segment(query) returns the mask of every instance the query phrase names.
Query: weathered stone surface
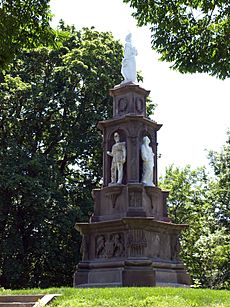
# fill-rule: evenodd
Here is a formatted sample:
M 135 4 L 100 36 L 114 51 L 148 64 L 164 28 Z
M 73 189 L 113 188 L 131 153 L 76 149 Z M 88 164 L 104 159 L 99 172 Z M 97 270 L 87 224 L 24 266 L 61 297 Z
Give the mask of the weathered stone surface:
M 128 114 L 137 115 L 141 115 L 146 116 L 146 99 L 150 92 L 151 91 L 146 91 L 145 89 L 140 87 L 139 85 L 131 83 L 127 83 L 122 85 L 121 85 L 110 90 L 110 94 L 113 98 L 113 117 L 119 117 Z
M 76 228 L 83 237 L 81 249 L 82 253 L 82 261 L 78 264 L 74 279 L 74 286 L 79 287 L 140 286 L 186 286 L 190 285 L 190 279 L 182 262 L 179 257 L 180 246 L 179 241 L 180 232 L 188 226 L 173 224 L 168 216 L 166 202 L 168 192 L 157 187 L 157 132 L 162 126 L 146 117 L 146 98 L 149 92 L 134 84 L 125 83 L 109 91 L 113 97 L 114 117 L 109 120 L 99 122 L 98 127 L 102 130 L 103 136 L 103 187 L 92 191 L 94 202 L 94 212 L 89 223 L 77 223 Z M 123 166 L 122 184 L 111 183 L 111 160 L 107 153 L 112 147 L 114 143 L 114 133 L 119 134 L 119 141 L 126 145 L 126 161 Z M 154 159 L 151 163 L 153 171 L 147 185 L 142 183 L 143 165 L 143 159 L 141 155 L 141 147 L 144 137 L 149 138 L 148 147 Z
M 88 283 L 91 275 L 91 281 L 90 283 L 93 287 L 93 279 L 97 284 L 101 278 L 97 279 L 101 270 L 104 272 L 103 283 L 107 282 L 111 284 L 132 285 L 139 282 L 138 286 L 152 286 L 156 283 L 179 283 L 189 284 L 189 278 L 179 258 L 179 243 L 178 236 L 181 230 L 187 227 L 187 225 L 179 225 L 157 221 L 152 218 L 132 217 L 128 217 L 117 220 L 92 223 L 80 223 L 76 224 L 77 230 L 81 232 L 83 238 L 88 237 L 89 244 L 83 251 L 83 260 L 78 266 L 74 282 L 75 286 Z M 143 272 L 143 280 L 136 281 L 136 277 L 142 274 L 139 272 Z M 131 277 L 134 278 L 132 283 Z M 134 269 L 134 273 L 130 272 Z M 149 284 L 146 284 L 148 279 Z
M 160 188 L 156 187 L 147 187 L 140 183 L 132 183 L 134 184 L 121 185 L 106 187 L 101 189 L 97 189 L 93 190 L 94 206 L 94 214 L 91 219 L 92 222 L 94 222 L 119 219 L 127 216 L 132 217 L 141 216 L 152 217 L 157 220 L 162 220 L 169 221 L 166 210 L 166 200 L 167 192 L 163 192 Z

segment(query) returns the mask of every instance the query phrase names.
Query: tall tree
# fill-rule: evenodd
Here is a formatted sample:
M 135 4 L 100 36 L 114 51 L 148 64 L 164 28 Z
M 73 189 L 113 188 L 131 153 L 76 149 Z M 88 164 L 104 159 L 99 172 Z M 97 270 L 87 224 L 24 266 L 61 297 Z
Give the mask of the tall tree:
M 107 91 L 121 81 L 120 66 L 122 55 L 122 47 L 119 42 L 114 40 L 110 32 L 100 33 L 93 29 L 84 29 L 80 31 L 67 27 L 60 23 L 58 46 L 55 50 L 45 47 L 24 52 L 14 61 L 0 86 L 0 165 L 0 282 L 1 286 L 13 288 L 38 286 L 42 287 L 72 284 L 72 275 L 79 258 L 80 236 L 74 229 L 74 221 L 87 221 L 92 210 L 91 190 L 98 185 L 102 175 L 101 136 L 97 129 L 97 122 L 110 116 L 112 112 L 112 103 Z
M 48 0 L 0 0 L 0 31 L 1 35 L 0 44 L 0 71 L 5 67 L 22 48 L 32 48 L 38 45 L 51 42 L 54 38 L 54 34 L 49 25 L 51 18 L 50 9 Z
M 230 234 L 230 129 L 227 133 L 227 139 L 226 143 L 223 147 L 220 152 L 210 151 L 209 154 L 210 163 L 213 169 L 215 177 L 212 183 L 212 202 L 215 209 L 215 213 L 216 217 L 221 224 L 227 228 Z
M 182 169 L 170 165 L 166 170 L 166 174 L 161 182 L 161 186 L 165 189 L 170 191 L 168 202 L 169 210 L 169 214 L 173 222 L 178 223 L 185 223 L 189 225 L 188 229 L 182 233 L 181 240 L 181 257 L 186 264 L 195 286 L 214 288 L 230 288 L 229 280 L 230 272 L 229 268 L 230 254 L 230 236 L 225 227 L 219 223 L 219 219 L 216 214 L 218 207 L 214 206 L 213 199 L 216 191 L 213 187 L 213 179 L 208 176 L 204 168 L 193 170 L 188 166 Z
M 230 38 L 230 2 L 227 0 L 199 0 L 195 1 L 179 0 L 172 1 L 166 0 L 152 0 L 148 1 L 136 0 L 122 0 L 126 3 L 129 3 L 131 7 L 135 9 L 133 16 L 138 20 L 138 26 L 149 25 L 152 33 L 152 47 L 161 54 L 161 60 L 172 62 L 172 68 L 176 69 L 182 73 L 206 72 L 221 79 L 224 79 L 230 76 L 230 46 L 229 42 Z

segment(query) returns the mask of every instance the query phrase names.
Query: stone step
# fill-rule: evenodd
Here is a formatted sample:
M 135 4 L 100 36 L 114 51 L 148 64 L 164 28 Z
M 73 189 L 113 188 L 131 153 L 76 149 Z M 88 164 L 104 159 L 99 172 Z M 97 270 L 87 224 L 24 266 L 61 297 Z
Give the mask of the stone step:
M 35 302 L 45 296 L 43 295 L 0 295 L 0 302 L 30 302 L 30 303 Z
M 49 303 L 52 299 L 58 296 L 60 296 L 60 294 L 48 294 L 44 295 L 40 294 L 42 295 L 0 295 L 0 307 L 37 307 L 35 306 L 39 307 L 44 306 Z
M 0 306 L 1 307 L 33 307 L 35 306 L 35 302 L 28 302 L 24 303 L 18 302 L 8 302 L 2 303 L 1 301 Z

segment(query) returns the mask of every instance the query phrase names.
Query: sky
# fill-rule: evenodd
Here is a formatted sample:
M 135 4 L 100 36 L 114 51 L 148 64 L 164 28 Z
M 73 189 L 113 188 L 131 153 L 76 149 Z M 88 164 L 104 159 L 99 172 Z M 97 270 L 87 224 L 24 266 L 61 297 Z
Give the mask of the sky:
M 151 49 L 151 33 L 148 27 L 137 27 L 135 19 L 131 15 L 132 9 L 121 0 L 50 0 L 51 10 L 54 15 L 52 24 L 55 28 L 61 18 L 67 25 L 74 25 L 77 29 L 94 26 L 99 31 L 109 31 L 113 33 L 114 38 L 120 40 L 124 46 L 125 41 L 125 37 L 130 31 L 132 34 L 132 43 L 136 47 L 138 54 L 136 58 L 137 70 L 141 72 L 144 79 L 143 83 L 139 83 L 139 85 L 150 91 L 150 96 L 153 102 L 158 105 L 152 119 L 163 126 L 158 132 L 158 154 L 162 155 L 158 160 L 158 169 L 159 175 L 164 175 L 165 167 L 172 164 L 182 168 L 189 164 L 194 168 L 201 166 L 208 166 L 207 152 L 210 150 L 220 151 L 227 139 L 227 130 L 230 126 L 230 80 L 219 80 L 206 74 L 182 74 L 170 69 L 170 63 L 158 61 L 160 55 L 155 52 Z

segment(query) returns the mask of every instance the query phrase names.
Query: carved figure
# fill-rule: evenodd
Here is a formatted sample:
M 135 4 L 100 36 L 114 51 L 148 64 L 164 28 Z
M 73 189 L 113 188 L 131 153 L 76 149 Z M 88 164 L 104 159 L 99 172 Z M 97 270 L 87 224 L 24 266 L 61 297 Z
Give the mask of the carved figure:
M 125 142 L 120 142 L 120 138 L 118 133 L 116 132 L 115 131 L 114 136 L 115 143 L 112 147 L 112 152 L 108 151 L 107 150 L 107 154 L 113 158 L 112 160 L 111 171 L 111 184 L 122 184 L 123 174 L 123 164 L 125 163 L 126 159 L 126 147 Z
M 100 258 L 101 258 L 105 257 L 106 253 L 105 242 L 105 237 L 102 235 L 101 235 L 97 238 L 96 243 L 96 256 Z
M 83 235 L 82 243 L 81 246 L 80 251 L 82 254 L 82 259 L 84 260 L 88 260 L 89 256 L 89 237 L 85 235 Z
M 123 244 L 122 244 L 120 235 L 119 234 L 115 234 L 113 237 L 113 256 L 115 257 L 119 257 L 123 256 L 124 248 Z
M 132 35 L 130 32 L 126 37 L 126 41 L 124 53 L 124 57 L 122 61 L 122 63 L 121 72 L 124 78 L 124 81 L 121 83 L 131 82 L 135 82 L 136 80 L 136 61 L 135 56 L 137 55 L 137 51 L 135 47 L 132 46 L 131 37 L 132 39 Z
M 152 246 L 153 250 L 153 257 L 159 257 L 160 247 L 160 235 L 157 233 L 154 234 L 152 238 L 153 238 Z
M 153 176 L 154 158 L 154 154 L 150 145 L 150 141 L 149 137 L 145 136 L 144 138 L 143 136 L 143 143 L 141 146 L 141 155 L 143 162 L 143 168 L 142 179 L 142 183 L 147 186 L 154 186 L 153 181 Z
M 171 238 L 171 259 L 174 260 L 178 260 L 179 258 L 180 247 L 180 243 L 179 240 L 178 235 L 172 235 Z

